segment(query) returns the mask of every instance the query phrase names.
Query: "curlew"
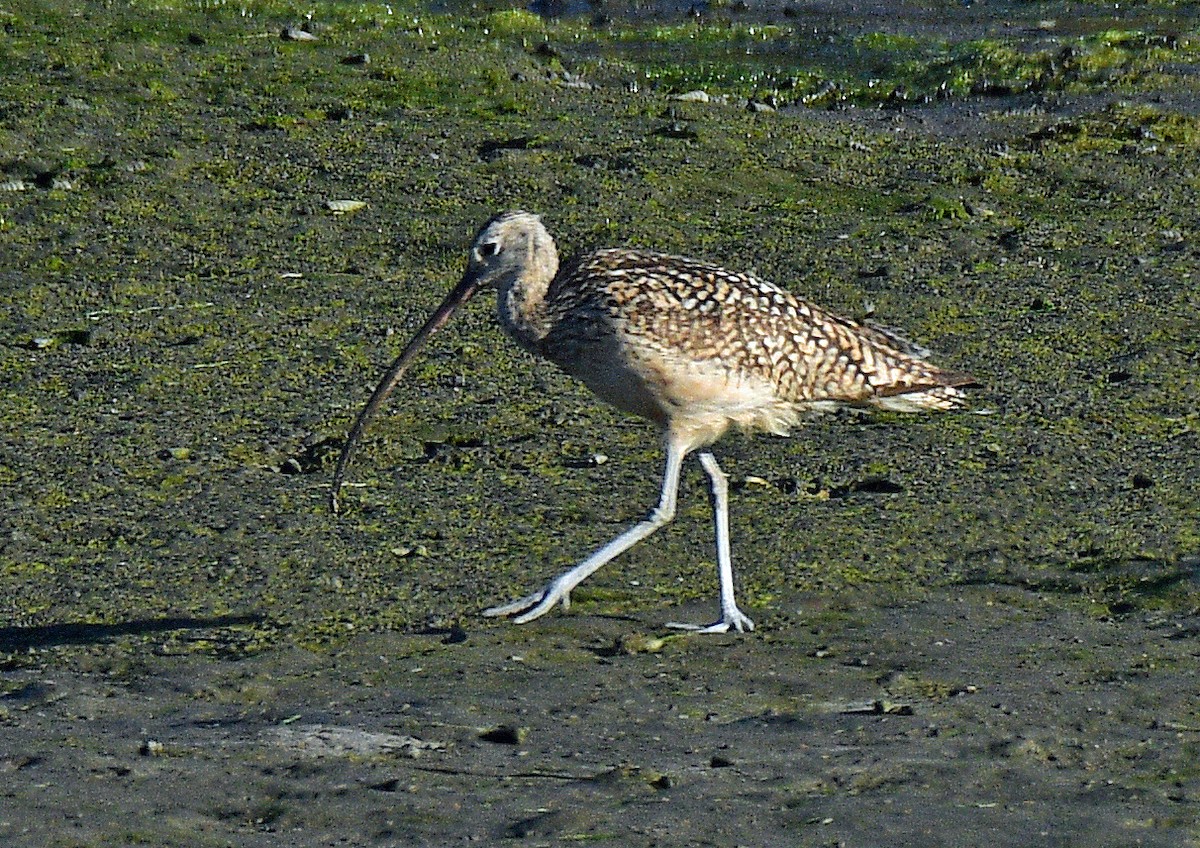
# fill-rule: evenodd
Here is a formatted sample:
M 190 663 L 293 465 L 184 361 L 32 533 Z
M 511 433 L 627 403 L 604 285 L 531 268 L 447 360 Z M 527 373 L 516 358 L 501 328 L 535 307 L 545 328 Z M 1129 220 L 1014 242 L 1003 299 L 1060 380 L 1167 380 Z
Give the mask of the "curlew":
M 555 242 L 537 216 L 520 210 L 497 214 L 480 229 L 471 247 L 465 274 L 386 372 L 348 434 L 335 471 L 330 502 L 335 513 L 351 454 L 369 419 L 398 383 L 415 353 L 481 286 L 496 288 L 498 317 L 506 333 L 525 350 L 549 360 L 617 408 L 650 420 L 662 430 L 667 455 L 658 503 L 642 520 L 533 594 L 483 611 L 485 616 L 512 616 L 518 624 L 538 618 L 560 603 L 568 608 L 572 590 L 592 573 L 674 519 L 682 463 L 688 454 L 716 442 L 731 426 L 786 435 L 804 414 L 847 405 L 913 412 L 963 407 L 962 388 L 974 382 L 964 373 L 945 370 L 926 361 L 929 352 L 889 329 L 848 319 L 799 299 L 772 283 L 705 262 L 642 250 L 606 249 L 586 253 L 560 265 Z M 753 630 L 753 622 L 736 605 L 729 535 L 727 479 L 712 453 L 703 449 L 698 458 L 710 480 L 715 524 L 720 616 L 712 625 L 669 625 L 704 632 Z

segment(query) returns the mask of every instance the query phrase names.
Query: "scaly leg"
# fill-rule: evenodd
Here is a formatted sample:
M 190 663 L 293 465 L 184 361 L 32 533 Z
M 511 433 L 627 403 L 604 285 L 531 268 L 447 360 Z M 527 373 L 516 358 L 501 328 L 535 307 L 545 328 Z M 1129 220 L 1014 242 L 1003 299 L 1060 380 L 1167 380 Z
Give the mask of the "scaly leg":
M 659 503 L 646 519 L 632 527 L 598 550 L 581 563 L 562 574 L 540 591 L 510 603 L 486 609 L 482 614 L 489 617 L 515 615 L 514 621 L 519 624 L 527 623 L 543 615 L 561 601 L 565 610 L 570 604 L 569 594 L 578 584 L 604 565 L 672 520 L 675 515 L 682 462 L 688 451 L 688 446 L 667 436 L 667 457 Z
M 717 622 L 706 626 L 669 622 L 668 627 L 706 633 L 716 633 L 727 632 L 731 627 L 740 632 L 753 629 L 754 623 L 738 609 L 735 600 L 729 536 L 728 503 L 728 479 L 711 453 L 705 452 L 699 455 L 700 462 L 710 477 L 713 501 L 720 594 L 721 617 Z

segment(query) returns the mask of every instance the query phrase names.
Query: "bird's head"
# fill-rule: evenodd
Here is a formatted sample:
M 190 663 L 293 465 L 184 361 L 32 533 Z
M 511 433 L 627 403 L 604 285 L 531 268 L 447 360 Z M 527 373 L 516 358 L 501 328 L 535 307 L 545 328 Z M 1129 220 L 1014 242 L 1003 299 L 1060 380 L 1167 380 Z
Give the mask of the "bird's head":
M 459 287 L 469 286 L 471 294 L 480 287 L 490 286 L 505 288 L 519 282 L 530 284 L 548 284 L 558 269 L 558 256 L 554 241 L 537 215 L 518 210 L 499 213 L 482 226 L 476 235 L 469 252 L 467 268 Z

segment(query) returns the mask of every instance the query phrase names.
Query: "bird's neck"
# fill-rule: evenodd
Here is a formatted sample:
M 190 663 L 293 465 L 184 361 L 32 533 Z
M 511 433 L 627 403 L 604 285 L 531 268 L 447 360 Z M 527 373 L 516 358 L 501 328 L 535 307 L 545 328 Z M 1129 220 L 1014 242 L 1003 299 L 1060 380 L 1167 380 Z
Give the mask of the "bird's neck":
M 558 257 L 553 242 L 547 238 L 544 243 L 535 243 L 532 238 L 510 273 L 499 283 L 497 306 L 499 318 L 505 330 L 523 347 L 534 349 L 550 330 L 550 323 L 546 308 L 546 294 L 558 270 Z

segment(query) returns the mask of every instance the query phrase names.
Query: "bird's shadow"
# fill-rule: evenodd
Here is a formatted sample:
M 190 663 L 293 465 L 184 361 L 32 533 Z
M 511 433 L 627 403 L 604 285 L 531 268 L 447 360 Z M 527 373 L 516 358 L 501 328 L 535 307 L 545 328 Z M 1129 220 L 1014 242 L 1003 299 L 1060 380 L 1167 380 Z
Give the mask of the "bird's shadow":
M 242 614 L 207 617 L 177 616 L 104 624 L 68 623 L 26 627 L 0 627 L 0 653 L 66 645 L 82 645 L 102 643 L 123 636 L 135 636 L 167 631 L 195 629 L 208 629 L 261 623 L 266 618 L 260 614 Z

